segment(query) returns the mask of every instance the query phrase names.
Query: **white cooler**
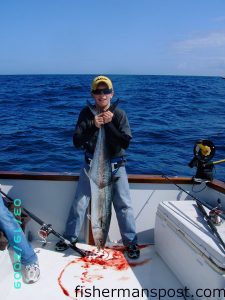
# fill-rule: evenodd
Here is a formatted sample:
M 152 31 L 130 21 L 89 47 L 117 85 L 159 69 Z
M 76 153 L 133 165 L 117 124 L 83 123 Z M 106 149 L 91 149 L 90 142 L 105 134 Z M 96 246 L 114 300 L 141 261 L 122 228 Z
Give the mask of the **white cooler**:
M 210 228 L 207 224 L 197 206 L 195 201 L 168 201 L 159 203 L 157 211 L 155 229 L 155 244 L 156 250 L 180 281 L 184 287 L 186 287 L 193 298 L 191 299 L 225 299 L 225 253 L 218 241 L 217 237 L 214 236 Z M 219 226 L 216 226 L 219 234 L 225 241 L 225 222 Z

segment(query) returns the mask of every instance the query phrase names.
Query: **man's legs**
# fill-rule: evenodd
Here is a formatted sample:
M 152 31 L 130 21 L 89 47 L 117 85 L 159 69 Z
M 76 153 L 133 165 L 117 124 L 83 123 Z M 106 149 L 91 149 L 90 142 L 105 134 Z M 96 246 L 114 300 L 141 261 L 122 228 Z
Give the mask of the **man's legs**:
M 119 179 L 115 181 L 114 186 L 113 203 L 117 217 L 119 227 L 124 245 L 135 244 L 137 243 L 137 239 L 135 222 L 133 209 L 130 194 L 128 181 L 127 176 L 127 174 L 124 166 L 123 166 L 121 167 L 120 167 L 115 176 L 120 178 Z
M 74 200 L 72 205 L 70 209 L 69 215 L 67 219 L 66 226 L 64 234 L 64 237 L 69 240 L 73 243 L 76 243 L 77 240 L 84 220 L 86 211 L 90 200 L 91 195 L 89 178 L 88 177 L 84 170 L 85 169 L 88 173 L 89 167 L 86 163 L 85 163 L 83 168 L 81 170 L 78 183 Z M 61 251 L 65 251 L 68 247 L 67 245 L 62 242 L 58 242 L 56 245 L 56 250 Z
M 38 259 L 36 254 L 33 249 L 28 242 L 20 226 L 17 222 L 13 215 L 7 208 L 4 204 L 4 202 L 1 196 L 0 197 L 0 228 L 5 234 L 8 240 L 10 245 L 14 251 L 18 254 L 19 257 L 21 257 L 21 262 L 24 266 L 25 264 L 26 273 L 27 276 L 28 275 L 28 271 L 26 268 L 30 267 L 31 265 L 35 265 L 35 273 L 34 275 L 34 270 L 32 270 L 32 280 L 29 279 L 28 276 L 25 278 L 27 282 L 33 282 L 38 280 L 40 272 L 39 269 L 37 271 L 38 263 Z M 30 274 L 31 275 L 29 270 L 29 276 L 31 278 Z
M 21 254 L 21 262 L 25 265 L 36 263 L 38 260 L 37 256 L 32 248 L 28 242 L 21 228 L 11 213 L 4 204 L 3 200 L 0 195 L 0 227 L 1 229 L 5 234 L 8 240 L 11 247 L 19 254 Z M 20 252 L 16 249 L 16 246 L 22 251 Z

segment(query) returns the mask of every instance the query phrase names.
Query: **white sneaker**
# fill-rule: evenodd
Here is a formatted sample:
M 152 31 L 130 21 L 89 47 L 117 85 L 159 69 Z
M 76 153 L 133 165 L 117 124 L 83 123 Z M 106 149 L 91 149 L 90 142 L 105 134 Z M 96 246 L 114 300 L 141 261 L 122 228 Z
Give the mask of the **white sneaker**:
M 35 264 L 27 265 L 25 266 L 25 270 L 24 279 L 26 283 L 33 283 L 39 280 L 40 275 L 40 271 L 39 266 L 36 262 Z

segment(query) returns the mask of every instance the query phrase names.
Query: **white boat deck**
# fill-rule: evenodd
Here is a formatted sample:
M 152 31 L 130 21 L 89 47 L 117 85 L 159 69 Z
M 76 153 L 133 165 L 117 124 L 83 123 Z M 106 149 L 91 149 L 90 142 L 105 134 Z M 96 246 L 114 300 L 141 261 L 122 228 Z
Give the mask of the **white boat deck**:
M 38 300 L 43 299 L 45 300 L 52 299 L 56 300 L 71 299 L 160 299 L 159 292 L 163 300 L 171 299 L 171 296 L 176 291 L 183 288 L 178 280 L 158 255 L 153 245 L 143 246 L 141 249 L 141 257 L 137 260 L 128 261 L 123 253 L 123 247 L 113 247 L 110 249 L 106 249 L 102 257 L 97 254 L 92 255 L 86 258 L 80 258 L 71 248 L 64 252 L 58 252 L 54 251 L 54 242 L 48 243 L 45 248 L 41 248 L 41 243 L 36 241 L 32 243 L 35 250 L 38 254 L 41 272 L 41 278 L 36 284 L 26 284 L 21 280 L 22 285 L 20 289 L 14 288 L 14 273 L 11 260 L 7 258 L 6 251 L 0 253 L 0 260 L 4 259 L 4 266 L 8 266 L 5 271 L 1 270 L 0 287 L 1 295 L 1 299 L 8 300 L 18 300 L 27 299 Z M 96 248 L 83 244 L 77 244 L 81 248 L 96 253 Z M 182 299 L 179 293 L 178 297 L 174 296 L 172 299 Z M 75 293 L 76 287 L 81 290 Z
M 171 221 L 166 217 L 161 219 L 162 229 L 159 234 L 161 243 L 157 243 L 155 226 L 156 222 L 158 206 L 162 201 L 189 201 L 190 197 L 175 186 L 167 182 L 163 183 L 131 183 L 130 188 L 133 204 L 139 243 L 147 246 L 141 248 L 141 255 L 139 259 L 134 261 L 128 261 L 124 256 L 121 246 L 119 251 L 114 248 L 106 249 L 104 257 L 91 256 L 87 258 L 81 258 L 71 249 L 61 253 L 54 250 L 53 234 L 49 236 L 49 242 L 45 248 L 41 248 L 41 243 L 37 241 L 40 226 L 32 220 L 27 223 L 26 230 L 27 236 L 34 241 L 32 245 L 38 254 L 41 272 L 41 278 L 37 283 L 29 285 L 20 280 L 22 285 L 20 289 L 14 288 L 13 253 L 9 256 L 8 249 L 0 253 L 0 298 L 6 300 L 19 300 L 30 299 L 34 300 L 93 299 L 113 299 L 118 300 L 143 299 L 159 299 L 163 300 L 176 299 L 183 299 L 182 294 L 186 293 L 186 286 L 191 293 L 186 298 L 199 299 L 209 299 L 208 295 L 204 297 L 194 298 L 196 289 L 203 288 L 209 293 L 213 289 L 221 289 L 220 294 L 212 299 L 224 300 L 223 292 L 225 279 L 224 269 L 219 269 L 213 265 L 209 254 L 206 258 L 202 253 L 191 246 L 185 239 L 181 238 L 180 230 L 174 233 L 171 229 Z M 60 180 L 46 180 L 42 178 L 34 180 L 29 179 L 1 179 L 2 189 L 14 199 L 22 199 L 22 205 L 49 224 L 53 224 L 53 228 L 59 233 L 63 233 L 67 216 L 74 198 L 75 189 L 76 185 L 74 181 Z M 211 188 L 206 186 L 193 186 L 188 183 L 183 183 L 185 190 L 189 191 L 202 201 L 214 207 L 218 204 L 217 200 L 220 199 L 224 210 L 225 208 L 225 192 Z M 120 242 L 121 237 L 114 211 L 113 212 L 108 239 L 113 245 Z M 87 245 L 89 238 L 89 221 L 87 217 L 78 240 L 86 242 L 77 246 L 83 249 L 97 253 L 95 248 Z M 157 253 L 155 246 L 148 245 L 155 242 L 157 245 L 157 249 L 166 262 L 166 264 Z M 202 272 L 207 280 L 202 281 Z M 195 221 L 200 219 L 193 216 Z M 209 291 L 208 281 L 211 283 Z M 164 230 L 168 227 L 168 231 Z

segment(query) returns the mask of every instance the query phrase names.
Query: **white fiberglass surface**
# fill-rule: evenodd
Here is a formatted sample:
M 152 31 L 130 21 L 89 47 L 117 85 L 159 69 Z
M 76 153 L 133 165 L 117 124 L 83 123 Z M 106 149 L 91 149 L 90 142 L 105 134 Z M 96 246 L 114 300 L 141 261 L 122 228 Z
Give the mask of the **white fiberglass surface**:
M 141 246 L 141 254 L 139 259 L 135 260 L 128 260 L 124 251 L 124 247 L 119 245 L 106 248 L 104 252 L 98 253 L 95 247 L 84 244 L 77 245 L 88 252 L 89 256 L 81 259 L 71 248 L 64 252 L 56 252 L 54 249 L 54 242 L 49 243 L 46 247 L 42 248 L 40 242 L 33 242 L 32 244 L 39 258 L 41 272 L 41 276 L 39 281 L 33 284 L 25 284 L 21 278 L 21 286 L 18 290 L 14 286 L 15 279 L 12 270 L 5 269 L 5 276 L 8 276 L 7 285 L 2 281 L 0 283 L 1 292 L 7 286 L 7 290 L 4 295 L 4 300 L 18 300 L 27 299 L 38 300 L 43 299 L 45 300 L 52 299 L 56 300 L 61 299 L 127 299 L 170 299 L 173 293 L 173 299 L 180 299 L 182 286 L 174 275 L 157 254 L 152 245 L 145 245 Z

